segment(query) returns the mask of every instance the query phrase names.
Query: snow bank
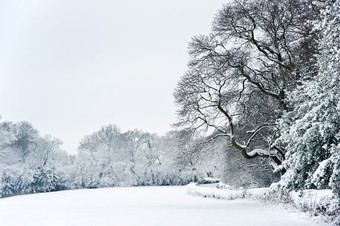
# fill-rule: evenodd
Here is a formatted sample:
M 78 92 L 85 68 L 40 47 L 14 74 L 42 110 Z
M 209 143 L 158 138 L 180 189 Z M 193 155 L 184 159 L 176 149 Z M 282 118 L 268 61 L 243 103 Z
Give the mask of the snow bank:
M 256 200 L 268 200 L 269 195 L 268 194 L 268 188 L 255 188 L 251 189 L 245 190 L 246 195 L 245 198 L 248 198 Z
M 313 190 L 293 191 L 284 196 L 278 194 L 271 188 L 261 188 L 247 189 L 231 190 L 229 186 L 218 183 L 215 187 L 208 187 L 203 185 L 199 185 L 192 183 L 187 186 L 187 192 L 192 195 L 202 197 L 209 198 L 213 198 L 226 200 L 241 199 L 248 199 L 275 202 L 275 203 L 280 202 L 286 203 L 301 211 L 310 213 L 310 215 L 316 216 L 320 215 L 328 217 L 328 219 L 333 220 L 337 217 L 338 214 L 336 206 L 337 206 L 336 200 L 331 190 Z
M 0 226 L 92 226 L 96 225 L 105 226 L 117 225 L 122 226 L 186 226 L 190 225 L 199 226 L 249 225 L 256 226 L 285 226 L 289 225 L 300 226 L 323 226 L 328 224 L 318 224 L 300 214 L 294 214 L 273 205 L 264 205 L 257 201 L 241 199 L 230 201 L 217 201 L 213 199 L 203 199 L 190 196 L 186 194 L 186 188 L 181 186 L 175 187 L 120 187 L 100 189 L 77 190 L 30 195 L 17 196 L 0 200 Z
M 220 183 L 213 186 L 199 185 L 195 183 L 190 183 L 187 187 L 187 192 L 192 195 L 197 196 L 208 198 L 213 198 L 227 200 L 233 200 L 239 198 L 247 198 L 255 200 L 266 200 L 268 196 L 268 188 L 261 188 L 245 189 L 231 190 L 229 185 L 224 185 Z
M 209 187 L 199 186 L 195 184 L 197 183 L 190 183 L 187 187 L 187 192 L 192 195 L 202 197 L 209 198 L 213 198 L 227 200 L 233 200 L 239 198 L 244 198 L 245 194 L 244 195 L 244 190 L 238 190 L 220 189 L 216 189 Z
M 330 212 L 334 211 L 333 207 L 334 205 L 333 200 L 335 200 L 335 198 L 331 190 L 304 190 L 302 191 L 293 191 L 289 193 L 289 197 L 294 206 L 303 211 L 306 211 L 311 212 L 315 214 L 320 213 L 320 212 L 328 214 L 333 214 Z
M 332 221 L 335 225 L 340 225 L 340 218 L 339 205 L 338 200 L 332 192 L 332 190 L 305 190 L 301 191 L 293 191 L 289 193 L 289 197 L 290 203 L 296 208 L 301 211 L 306 212 L 313 216 L 322 216 L 326 220 L 330 222 Z

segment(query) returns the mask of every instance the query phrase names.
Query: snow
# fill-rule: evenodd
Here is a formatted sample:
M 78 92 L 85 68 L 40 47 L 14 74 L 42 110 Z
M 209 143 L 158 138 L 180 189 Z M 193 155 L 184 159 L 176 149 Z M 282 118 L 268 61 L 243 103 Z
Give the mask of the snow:
M 312 179 L 312 183 L 316 185 L 317 187 L 318 185 L 318 181 L 320 181 L 320 180 L 325 174 L 327 170 L 327 169 L 332 162 L 331 163 L 331 158 L 328 158 L 324 160 L 320 162 L 319 161 L 319 165 L 318 167 L 313 174 Z
M 216 188 L 216 184 L 205 185 L 203 186 L 198 186 L 194 183 L 192 183 L 187 186 L 187 192 L 192 195 L 195 196 L 203 197 L 208 198 L 213 198 L 227 200 L 233 200 L 239 198 L 243 198 L 245 195 L 245 191 L 243 190 L 220 189 L 211 189 L 215 186 Z
M 255 188 L 251 189 L 247 189 L 245 193 L 247 198 L 249 198 L 257 200 L 261 200 L 266 199 L 266 198 L 268 195 L 268 189 L 266 188 Z
M 203 185 L 199 185 L 199 186 L 194 183 L 192 183 L 187 186 L 187 192 L 192 195 L 201 197 L 227 200 L 231 200 L 245 198 L 256 200 L 266 200 L 269 194 L 268 193 L 268 188 L 261 188 L 245 189 L 241 188 L 237 190 L 232 190 L 229 186 L 222 183 L 214 184 Z
M 136 225 L 141 226 L 192 225 L 198 226 L 211 225 L 217 226 L 222 225 L 307 225 L 327 225 L 325 224 L 319 224 L 299 214 L 290 213 L 278 207 L 252 200 L 238 199 L 230 201 L 224 201 L 213 199 L 206 199 L 188 195 L 186 191 L 187 187 L 126 187 L 124 188 L 112 188 L 85 190 L 78 190 L 19 196 L 8 198 L 0 199 L 0 225 L 13 226 L 23 225 L 27 226 L 34 225 L 42 225 L 47 226 L 60 225 L 67 226 L 114 225 L 125 226 Z
M 260 156 L 264 155 L 268 155 L 272 154 L 272 155 L 274 154 L 267 151 L 269 150 L 261 149 L 255 149 L 249 152 L 248 153 L 249 156 L 253 156 L 257 154 L 261 155 Z
M 271 203 L 286 203 L 285 208 L 293 209 L 296 211 L 305 212 L 317 219 L 315 216 L 319 216 L 320 219 L 329 222 L 337 222 L 337 202 L 331 189 L 316 190 L 310 189 L 311 190 L 292 191 L 286 194 L 286 196 L 280 198 L 278 191 L 275 187 L 278 184 L 274 184 L 269 188 L 258 188 L 246 189 L 240 188 L 237 190 L 232 190 L 229 186 L 222 183 L 205 185 L 199 185 L 192 183 L 187 186 L 188 193 L 194 196 L 209 198 L 228 200 L 241 199 L 248 199 L 260 201 L 268 201 Z
M 312 190 L 294 191 L 290 192 L 290 198 L 296 207 L 303 210 L 307 210 L 315 212 L 317 212 L 317 210 L 327 210 L 331 204 L 332 199 L 334 199 L 333 195 L 332 190 L 328 190 L 324 189 L 325 190 Z

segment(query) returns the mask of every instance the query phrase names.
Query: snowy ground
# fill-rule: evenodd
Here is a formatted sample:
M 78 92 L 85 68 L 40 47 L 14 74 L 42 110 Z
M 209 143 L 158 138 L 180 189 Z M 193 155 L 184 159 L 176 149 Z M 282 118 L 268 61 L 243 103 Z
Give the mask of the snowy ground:
M 289 225 L 327 225 L 325 224 L 317 223 L 299 214 L 287 212 L 279 207 L 273 206 L 255 201 L 238 199 L 234 200 L 222 200 L 208 199 L 191 196 L 186 193 L 186 187 L 134 187 L 130 188 L 113 188 L 89 190 L 79 190 L 11 197 L 11 198 L 0 199 L 0 225 L 8 226 L 15 225 L 42 225 L 46 226 L 50 225 L 65 226 L 77 225 L 81 226 L 98 225 L 102 226 L 109 225 L 125 226 L 129 225 L 147 226 L 151 226 L 155 225 L 160 226 L 171 225 L 196 226 L 209 225 L 213 226 L 224 225 L 268 225 L 272 226 Z

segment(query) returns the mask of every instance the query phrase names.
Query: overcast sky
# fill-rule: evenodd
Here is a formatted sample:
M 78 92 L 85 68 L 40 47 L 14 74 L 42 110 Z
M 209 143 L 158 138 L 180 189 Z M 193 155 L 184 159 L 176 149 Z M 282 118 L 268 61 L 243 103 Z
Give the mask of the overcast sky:
M 71 0 L 0 0 L 0 114 L 3 120 L 17 122 L 25 120 L 31 122 L 43 135 L 48 134 L 61 139 L 64 143 L 63 148 L 70 153 L 75 153 L 80 139 L 108 124 L 117 124 L 123 131 L 138 129 L 163 135 L 171 129 L 170 125 L 175 119 L 175 108 L 172 93 L 180 77 L 185 71 L 188 57 L 187 44 L 194 35 L 209 33 L 214 15 L 226 0 Z

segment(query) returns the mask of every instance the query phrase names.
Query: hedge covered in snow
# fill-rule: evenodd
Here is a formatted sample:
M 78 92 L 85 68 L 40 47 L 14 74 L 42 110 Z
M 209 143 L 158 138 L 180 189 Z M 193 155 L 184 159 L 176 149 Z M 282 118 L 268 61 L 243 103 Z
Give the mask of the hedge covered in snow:
M 237 190 L 233 190 L 228 186 L 221 183 L 217 184 L 215 187 L 209 186 L 202 186 L 191 182 L 187 187 L 188 194 L 200 197 L 209 198 L 213 198 L 225 200 L 244 199 L 248 199 L 272 202 L 278 203 L 278 202 L 287 204 L 295 208 L 300 211 L 307 212 L 311 215 L 316 216 L 323 216 L 327 221 L 331 221 L 339 226 L 340 222 L 340 211 L 337 207 L 338 205 L 337 200 L 331 190 L 310 190 L 292 191 L 286 194 L 278 192 L 276 185 L 274 183 L 271 187 L 265 188 L 261 188 L 245 189 L 241 188 Z

